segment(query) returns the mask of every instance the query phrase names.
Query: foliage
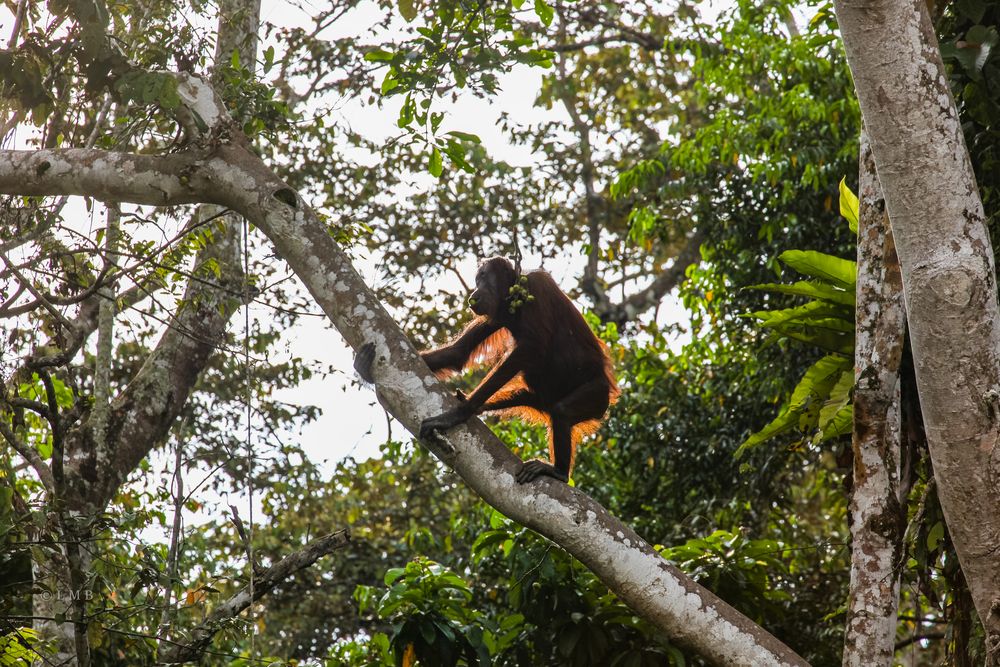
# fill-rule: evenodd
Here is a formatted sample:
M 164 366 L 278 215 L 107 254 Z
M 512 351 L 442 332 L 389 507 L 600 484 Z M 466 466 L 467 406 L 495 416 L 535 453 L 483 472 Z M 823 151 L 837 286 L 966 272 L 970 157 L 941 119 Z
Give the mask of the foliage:
M 30 627 L 17 627 L 0 636 L 0 667 L 19 667 L 30 664 L 34 661 L 41 658 L 32 646 L 38 642 L 38 634 Z
M 466 582 L 445 567 L 424 558 L 415 558 L 404 567 L 389 569 L 385 575 L 385 584 L 389 590 L 377 601 L 377 612 L 381 618 L 393 621 L 390 637 L 390 647 L 396 656 L 396 664 L 412 664 L 414 658 L 425 664 L 443 665 L 449 667 L 459 664 L 490 664 L 487 643 L 495 643 L 484 638 L 482 629 L 474 623 L 475 615 L 470 606 L 473 594 Z M 360 586 L 354 594 L 362 614 L 372 605 L 375 592 L 369 587 Z
M 514 27 L 514 13 L 524 4 L 524 0 L 512 0 L 511 4 L 434 2 L 427 4 L 422 17 L 424 25 L 417 27 L 415 35 L 399 44 L 392 51 L 381 48 L 369 50 L 364 56 L 365 60 L 385 67 L 386 71 L 379 88 L 382 97 L 405 96 L 396 125 L 408 133 L 409 140 L 426 144 L 428 171 L 437 178 L 443 174 L 442 152 L 448 155 L 456 166 L 471 174 L 475 171 L 464 155 L 479 139 L 475 135 L 454 130 L 439 137 L 439 128 L 446 114 L 432 110 L 435 99 L 456 87 L 480 96 L 498 93 L 497 71 L 508 71 L 517 64 L 551 67 L 553 53 L 535 47 L 533 38 Z M 544 0 L 535 0 L 534 11 L 546 28 L 552 23 L 554 11 Z M 403 0 L 397 7 L 407 23 L 416 20 L 421 13 L 413 0 Z
M 1000 137 L 1000 104 L 995 93 L 1000 83 L 1000 3 L 995 0 L 965 0 L 943 5 L 941 18 L 937 21 L 942 56 L 949 71 L 951 88 L 957 105 L 984 206 L 992 238 L 1000 239 L 1000 152 L 997 147 Z
M 694 538 L 679 546 L 662 549 L 663 556 L 677 564 L 699 582 L 715 592 L 724 599 L 755 601 L 759 608 L 756 612 L 747 613 L 751 618 L 760 619 L 767 617 L 764 611 L 767 606 L 789 601 L 789 592 L 774 588 L 773 577 L 784 573 L 786 556 L 779 541 L 769 539 L 753 540 L 720 529 L 702 538 Z
M 757 311 L 749 314 L 762 326 L 773 331 L 774 335 L 806 343 L 824 350 L 827 354 L 809 367 L 776 418 L 744 441 L 736 455 L 780 434 L 795 430 L 804 433 L 813 432 L 812 443 L 816 444 L 850 433 L 853 421 L 851 395 L 854 385 L 853 353 L 855 340 L 854 313 L 857 268 L 855 262 L 815 251 L 788 250 L 778 256 L 780 261 L 812 279 L 788 285 L 773 283 L 754 285 L 751 289 L 809 297 L 807 304 L 786 309 Z M 853 232 L 857 232 L 858 200 L 842 181 L 840 207 Z

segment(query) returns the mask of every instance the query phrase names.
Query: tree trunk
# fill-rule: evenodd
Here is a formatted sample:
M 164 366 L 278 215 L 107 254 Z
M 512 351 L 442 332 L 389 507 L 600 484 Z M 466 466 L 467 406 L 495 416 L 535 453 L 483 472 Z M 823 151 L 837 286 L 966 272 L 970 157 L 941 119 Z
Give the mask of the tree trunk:
M 889 0 L 836 0 L 835 4 L 867 131 L 870 138 L 900 261 L 917 383 L 930 452 L 945 517 L 979 614 L 986 629 L 990 661 L 996 664 L 1000 635 L 1000 561 L 1000 449 L 996 446 L 1000 431 L 1000 328 L 992 248 L 973 171 L 929 16 L 924 1 L 902 3 Z
M 904 515 L 899 495 L 901 446 L 900 370 L 905 338 L 905 318 L 900 270 L 867 135 L 862 131 L 860 158 L 856 327 L 853 451 L 854 457 L 853 488 L 850 506 L 852 545 L 851 578 L 843 664 L 863 667 L 893 664 L 899 585 L 899 565 Z

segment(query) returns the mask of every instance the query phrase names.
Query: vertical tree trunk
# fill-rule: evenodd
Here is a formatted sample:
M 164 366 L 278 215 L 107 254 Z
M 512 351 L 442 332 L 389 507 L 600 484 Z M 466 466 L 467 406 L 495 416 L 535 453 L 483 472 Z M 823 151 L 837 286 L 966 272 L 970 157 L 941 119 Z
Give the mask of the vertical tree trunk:
M 57 486 L 61 496 L 65 486 L 66 506 L 73 509 L 62 512 L 57 530 L 65 550 L 44 554 L 38 549 L 34 572 L 36 585 L 46 591 L 33 597 L 33 613 L 36 617 L 35 626 L 43 637 L 52 640 L 54 656 L 38 663 L 45 666 L 51 660 L 64 667 L 88 667 L 91 663 L 88 643 L 86 606 L 93 594 L 88 582 L 92 581 L 92 524 L 131 469 L 119 453 L 121 443 L 107 441 L 105 430 L 114 406 L 109 406 L 107 380 L 97 382 L 98 400 L 89 422 L 96 432 L 95 439 L 79 433 L 67 437 L 65 456 L 65 485 L 60 474 Z M 260 0 L 224 0 L 220 3 L 216 63 L 228 64 L 233 50 L 238 51 L 242 66 L 253 69 L 255 64 Z M 234 308 L 231 289 L 218 289 L 201 279 L 190 281 L 183 303 L 200 305 L 180 311 L 172 324 L 179 332 L 198 331 L 209 344 L 222 336 L 226 322 Z M 216 261 L 225 280 L 243 284 L 241 229 L 239 216 L 230 214 L 223 217 L 211 243 L 199 252 L 195 260 L 195 272 L 207 261 Z M 173 364 L 163 359 L 147 364 L 152 370 L 149 381 L 158 385 L 166 384 L 158 372 L 172 370 Z M 100 336 L 108 345 L 113 313 L 104 311 Z M 158 442 L 165 434 L 158 431 L 140 446 L 144 454 Z M 187 391 L 174 393 L 173 398 L 182 405 L 187 396 Z M 212 324 L 208 326 L 200 308 L 212 313 Z M 99 363 L 109 363 L 108 348 L 99 357 Z M 198 211 L 204 217 L 212 214 L 207 207 Z M 149 410 L 145 404 L 124 409 Z M 97 376 L 105 375 L 108 369 L 98 367 Z M 172 418 L 164 419 L 166 429 L 171 425 Z M 68 623 L 54 620 L 67 617 Z M 113 242 L 109 229 L 109 245 Z
M 1000 631 L 1000 567 L 1000 407 L 1000 328 L 993 253 L 971 164 L 929 16 L 923 0 L 835 0 L 835 6 L 885 199 L 900 262 L 920 402 L 942 507 L 981 620 L 986 628 L 990 662 L 996 665 Z
M 854 481 L 850 507 L 852 543 L 851 578 L 843 664 L 864 667 L 893 664 L 899 584 L 899 566 L 903 519 L 899 494 L 901 425 L 900 398 L 900 371 L 905 335 L 905 320 L 900 269 L 867 135 L 862 131 L 860 158 L 856 327 L 853 451 L 854 455 Z

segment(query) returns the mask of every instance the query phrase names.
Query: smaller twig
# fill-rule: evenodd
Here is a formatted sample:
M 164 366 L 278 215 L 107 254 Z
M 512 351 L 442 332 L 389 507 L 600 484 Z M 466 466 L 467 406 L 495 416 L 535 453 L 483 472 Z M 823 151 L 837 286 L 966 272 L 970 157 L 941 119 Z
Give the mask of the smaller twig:
M 10 428 L 5 422 L 0 421 L 0 433 L 12 448 L 23 458 L 29 463 L 38 476 L 43 485 L 49 493 L 54 493 L 56 489 L 55 479 L 51 470 L 42 459 L 38 452 L 31 447 L 21 442 Z
M 548 557 L 548 555 L 553 547 L 551 543 L 547 545 L 541 557 L 535 565 L 524 572 L 518 579 L 511 588 L 515 588 L 521 585 L 528 576 L 529 575 L 538 570 Z
M 17 43 L 17 39 L 20 32 L 26 9 L 26 0 L 19 0 L 10 37 L 8 43 L 8 49 L 12 50 Z
M 106 286 L 105 278 L 109 272 L 110 267 L 105 267 L 98 275 L 91 286 L 74 295 L 65 297 L 49 294 L 45 294 L 33 301 L 16 307 L 10 307 L 6 311 L 0 307 L 0 316 L 11 317 L 27 313 L 46 303 L 54 306 L 58 305 L 63 306 L 74 305 L 85 301 L 102 288 Z
M 49 419 L 49 409 L 47 404 L 18 396 L 12 396 L 1 399 L 10 406 L 30 410 L 47 420 Z M 0 384 L 1 389 L 3 384 Z
M 40 293 L 13 264 L 5 252 L 0 251 L 0 258 L 19 281 L 68 331 L 73 331 L 73 324 Z
M 64 451 L 63 434 L 54 384 L 48 372 L 38 368 L 37 372 L 45 388 L 48 408 L 48 419 L 52 435 L 52 458 L 51 469 L 57 492 L 61 493 L 63 482 L 63 465 Z
M 454 266 L 450 260 L 445 262 L 444 266 L 450 271 L 454 274 L 466 293 L 471 293 L 472 290 L 469 286 L 465 281 L 460 271 L 456 268 Z
M 183 433 L 184 423 L 182 420 L 180 431 L 175 442 L 175 458 L 173 487 L 174 499 L 174 513 L 169 547 L 166 561 L 167 571 L 167 581 L 164 592 L 165 601 L 160 620 L 159 636 L 163 639 L 167 639 L 170 628 L 170 613 L 173 608 L 173 583 L 177 576 L 180 547 L 180 538 L 182 527 L 182 515 L 185 497 L 183 483 L 182 455 L 183 451 L 181 437 Z
M 259 572 L 261 569 L 259 565 L 255 560 L 252 551 L 252 547 L 244 524 L 240 516 L 236 506 L 231 504 L 230 509 L 232 514 L 231 518 L 236 528 L 253 572 Z
M 924 640 L 940 640 L 945 638 L 946 634 L 943 632 L 930 632 L 926 633 L 916 634 L 899 641 L 895 643 L 894 650 L 898 651 L 914 643 Z
M 20 297 L 26 289 L 23 284 L 19 284 L 14 294 L 2 304 L 0 304 L 0 317 L 4 317 L 6 312 Z
M 345 547 L 350 541 L 350 535 L 347 528 L 314 540 L 306 546 L 290 554 L 262 572 L 257 579 L 252 593 L 247 585 L 227 600 L 214 607 L 205 620 L 189 632 L 190 642 L 183 646 L 178 646 L 176 642 L 170 642 L 166 650 L 161 652 L 157 664 L 172 664 L 196 661 L 206 650 L 216 633 L 223 628 L 226 621 L 235 617 L 272 590 L 279 584 L 296 573 L 310 566 L 320 558 L 338 549 Z

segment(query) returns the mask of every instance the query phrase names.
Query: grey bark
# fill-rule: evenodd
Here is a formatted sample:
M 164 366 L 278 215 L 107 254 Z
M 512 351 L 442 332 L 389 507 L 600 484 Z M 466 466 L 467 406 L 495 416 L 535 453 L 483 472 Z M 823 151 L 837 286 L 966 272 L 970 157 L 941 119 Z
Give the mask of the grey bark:
M 853 486 L 850 504 L 850 526 L 852 537 L 851 581 L 845 635 L 843 664 L 861 667 L 893 664 L 899 589 L 899 568 L 904 515 L 900 493 L 901 412 L 900 407 L 900 367 L 905 337 L 905 315 L 899 265 L 867 135 L 862 132 L 860 158 L 855 369 L 853 449 L 854 459 Z
M 998 312 L 993 251 L 984 221 L 984 213 L 958 117 L 925 3 L 921 0 L 902 3 L 891 0 L 836 0 L 835 6 L 865 122 L 871 141 L 901 266 L 916 378 L 929 448 L 945 518 L 980 617 L 986 629 L 990 661 L 995 664 L 1000 640 L 1000 455 L 1000 316 Z
M 103 445 L 107 421 L 111 384 L 110 380 L 112 359 L 114 322 L 116 311 L 114 281 L 109 279 L 97 292 L 100 302 L 98 307 L 97 352 L 95 356 L 94 381 L 94 404 L 91 414 L 95 441 L 99 447 Z M 120 208 L 114 204 L 109 204 L 107 210 L 107 223 L 105 235 L 105 269 L 109 269 L 116 263 L 114 259 L 118 250 L 117 243 L 120 230 Z

